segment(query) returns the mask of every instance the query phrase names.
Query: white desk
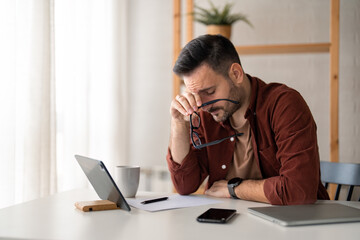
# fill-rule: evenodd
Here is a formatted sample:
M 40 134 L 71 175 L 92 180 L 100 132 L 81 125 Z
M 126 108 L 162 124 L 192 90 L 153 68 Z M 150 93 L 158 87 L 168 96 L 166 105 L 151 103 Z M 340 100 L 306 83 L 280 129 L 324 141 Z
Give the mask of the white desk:
M 92 190 L 74 190 L 6 208 L 0 210 L 0 239 L 79 239 L 83 240 L 98 239 L 122 239 L 126 240 L 139 239 L 169 240 L 178 239 L 184 240 L 193 239 L 215 240 L 236 239 L 274 239 L 279 240 L 284 239 L 288 240 L 299 239 L 324 239 L 328 240 L 335 239 L 360 239 L 360 223 L 333 224 L 298 227 L 282 227 L 247 213 L 247 207 L 266 206 L 263 204 L 239 200 L 225 199 L 219 204 L 171 210 L 151 213 L 133 208 L 131 212 L 120 210 L 113 210 L 97 212 L 89 212 L 85 213 L 75 209 L 74 202 L 99 199 Z M 229 208 L 237 208 L 238 214 L 228 223 L 223 225 L 219 224 L 212 224 L 198 223 L 195 218 L 210 207 Z M 351 205 L 360 208 L 360 202 L 352 202 Z

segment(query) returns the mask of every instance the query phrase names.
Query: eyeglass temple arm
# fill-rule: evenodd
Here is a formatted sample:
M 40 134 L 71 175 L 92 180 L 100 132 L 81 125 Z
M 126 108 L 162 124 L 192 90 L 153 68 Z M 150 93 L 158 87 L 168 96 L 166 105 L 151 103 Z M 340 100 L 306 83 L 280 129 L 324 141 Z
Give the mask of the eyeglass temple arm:
M 193 144 L 196 149 L 199 149 L 210 146 L 215 145 L 222 142 L 223 141 L 233 137 L 241 136 L 244 134 L 242 133 L 238 133 L 236 134 L 235 134 L 231 136 L 221 139 L 217 140 L 207 143 L 202 144 L 200 145 L 196 145 L 196 146 Z
M 228 99 L 217 99 L 210 101 L 203 104 L 199 107 L 199 108 L 215 103 L 219 101 L 227 101 L 231 102 L 235 104 L 239 104 L 239 102 L 234 100 Z

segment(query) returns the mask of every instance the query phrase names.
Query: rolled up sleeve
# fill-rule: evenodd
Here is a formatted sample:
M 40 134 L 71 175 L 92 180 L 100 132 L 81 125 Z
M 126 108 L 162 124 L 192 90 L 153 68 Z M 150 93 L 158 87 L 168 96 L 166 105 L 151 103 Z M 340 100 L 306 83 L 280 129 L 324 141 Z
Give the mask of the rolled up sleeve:
M 317 199 L 317 195 L 319 184 L 320 173 L 319 169 L 320 167 L 316 131 L 316 125 L 309 109 L 302 97 L 296 92 L 289 92 L 279 97 L 274 113 L 271 119 L 274 131 L 276 146 L 273 146 L 276 159 L 281 165 L 279 171 L 279 176 L 274 176 L 266 179 L 264 185 L 264 192 L 271 204 L 278 205 L 284 205 L 307 204 L 314 203 Z
M 179 164 L 172 159 L 171 151 L 168 147 L 167 160 L 168 166 L 174 186 L 178 193 L 184 195 L 190 194 L 196 191 L 201 184 L 207 176 L 207 172 L 201 161 L 201 151 L 197 151 L 192 148 L 181 164 Z

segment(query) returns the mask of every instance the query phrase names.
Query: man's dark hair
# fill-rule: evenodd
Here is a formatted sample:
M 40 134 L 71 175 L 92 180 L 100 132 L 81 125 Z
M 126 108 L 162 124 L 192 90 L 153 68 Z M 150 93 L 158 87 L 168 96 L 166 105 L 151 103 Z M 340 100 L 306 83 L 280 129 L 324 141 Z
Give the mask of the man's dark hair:
M 224 37 L 220 35 L 203 35 L 199 37 L 194 39 L 187 44 L 181 51 L 173 69 L 174 73 L 180 76 L 189 74 L 190 73 L 199 66 L 204 63 L 211 67 L 215 72 L 222 75 L 227 78 L 228 76 L 228 71 L 230 67 L 233 63 L 237 63 L 241 64 L 238 54 L 234 46 L 231 41 Z

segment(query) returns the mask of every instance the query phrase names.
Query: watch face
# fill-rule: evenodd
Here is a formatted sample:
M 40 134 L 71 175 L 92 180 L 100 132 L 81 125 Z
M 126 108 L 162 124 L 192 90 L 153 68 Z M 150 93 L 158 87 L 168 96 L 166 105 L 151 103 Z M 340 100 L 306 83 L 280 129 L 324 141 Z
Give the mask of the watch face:
M 237 184 L 241 183 L 242 179 L 237 177 L 238 178 L 234 178 L 228 181 L 228 184 L 234 185 L 232 184 Z

